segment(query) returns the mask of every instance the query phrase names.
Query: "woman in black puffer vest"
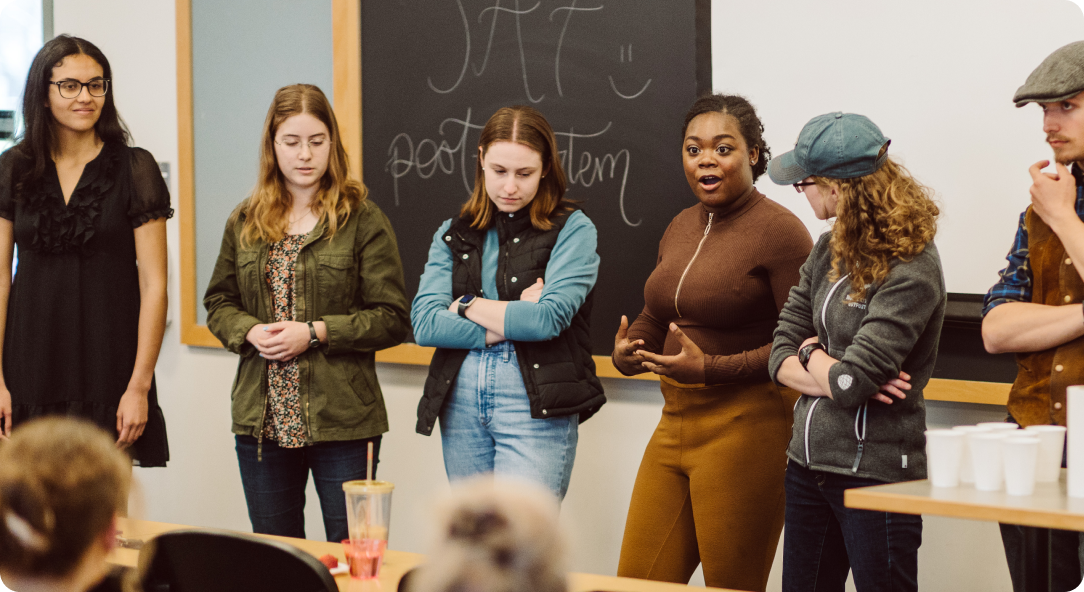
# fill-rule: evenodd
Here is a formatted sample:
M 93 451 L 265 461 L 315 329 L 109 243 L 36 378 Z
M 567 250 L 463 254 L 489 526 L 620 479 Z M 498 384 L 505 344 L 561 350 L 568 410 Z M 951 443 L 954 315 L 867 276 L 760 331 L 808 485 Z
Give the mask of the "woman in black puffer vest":
M 417 344 L 437 347 L 418 409 L 418 433 L 430 435 L 439 416 L 448 479 L 455 481 L 481 473 L 512 474 L 541 483 L 562 499 L 566 493 L 575 456 L 579 423 L 594 414 L 605 401 L 590 353 L 589 321 L 592 290 L 597 277 L 596 229 L 583 212 L 563 199 L 566 184 L 552 128 L 538 110 L 520 105 L 497 110 L 481 132 L 474 192 L 457 217 L 447 221 L 436 231 L 411 314 Z

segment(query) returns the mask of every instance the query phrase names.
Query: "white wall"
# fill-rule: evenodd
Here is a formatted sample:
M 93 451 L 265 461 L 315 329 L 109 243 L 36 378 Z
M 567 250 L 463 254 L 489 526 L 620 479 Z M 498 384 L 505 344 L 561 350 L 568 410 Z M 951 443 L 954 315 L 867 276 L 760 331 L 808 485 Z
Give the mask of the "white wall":
M 236 357 L 222 351 L 182 346 L 175 321 L 167 330 L 157 369 L 159 395 L 168 422 L 172 459 L 167 469 L 136 469 L 144 490 L 145 509 L 132 508 L 150 520 L 243 530 L 250 529 L 230 434 L 229 391 L 235 371 Z M 117 103 L 138 144 L 177 169 L 175 18 L 171 0 L 55 0 L 55 31 L 85 36 L 100 46 L 113 63 Z M 609 574 L 615 573 L 628 502 L 640 457 L 660 414 L 661 396 L 655 383 L 625 380 L 603 380 L 610 401 L 603 411 L 582 427 L 577 461 L 561 519 L 573 534 L 575 570 Z M 414 413 L 426 372 L 420 367 L 378 365 L 392 426 L 384 441 L 380 476 L 396 483 L 391 545 L 401 550 L 424 551 L 429 501 L 446 488 L 439 438 L 426 438 L 414 433 Z M 927 518 L 920 558 L 921 585 L 924 590 L 1011 590 L 995 524 Z M 1003 419 L 1003 410 L 989 407 L 930 403 L 930 426 Z M 169 221 L 171 280 L 171 320 L 179 317 L 177 220 Z M 322 538 L 318 505 L 310 487 L 308 518 L 309 538 Z M 778 563 L 768 589 L 779 590 Z M 788 117 L 804 122 L 808 108 Z M 724 12 L 716 5 L 716 18 Z M 698 573 L 693 582 L 703 584 Z
M 1035 104 L 1017 110 L 1010 99 L 1029 74 L 1053 49 L 1084 37 L 1084 13 L 1070 0 L 995 0 L 983 3 L 960 0 L 912 0 L 889 2 L 862 0 L 775 0 L 764 2 L 712 1 L 713 48 L 713 82 L 716 90 L 744 94 L 756 105 L 766 125 L 765 137 L 776 155 L 792 149 L 802 126 L 815 115 L 835 111 L 857 112 L 871 117 L 893 141 L 889 151 L 903 160 L 917 178 L 935 190 L 943 207 L 937 239 L 949 292 L 985 293 L 1003 267 L 1020 213 L 1028 206 L 1029 165 L 1050 157 Z M 788 188 L 775 187 L 765 176 L 758 185 L 766 194 L 794 210 L 816 234 L 825 226 L 814 219 L 804 199 Z

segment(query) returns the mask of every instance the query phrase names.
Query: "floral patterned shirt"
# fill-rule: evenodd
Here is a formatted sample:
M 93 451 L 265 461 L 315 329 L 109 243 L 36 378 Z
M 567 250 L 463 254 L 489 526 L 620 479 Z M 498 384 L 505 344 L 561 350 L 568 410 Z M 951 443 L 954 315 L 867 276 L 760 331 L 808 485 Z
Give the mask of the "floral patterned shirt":
M 299 448 L 309 444 L 306 436 L 299 391 L 299 375 L 297 358 L 282 362 L 268 360 L 268 412 L 263 434 L 283 448 Z M 295 295 L 294 267 L 298 253 L 307 236 L 302 235 L 287 235 L 279 241 L 271 245 L 268 262 L 265 270 L 266 280 L 271 288 L 274 322 L 294 320 Z

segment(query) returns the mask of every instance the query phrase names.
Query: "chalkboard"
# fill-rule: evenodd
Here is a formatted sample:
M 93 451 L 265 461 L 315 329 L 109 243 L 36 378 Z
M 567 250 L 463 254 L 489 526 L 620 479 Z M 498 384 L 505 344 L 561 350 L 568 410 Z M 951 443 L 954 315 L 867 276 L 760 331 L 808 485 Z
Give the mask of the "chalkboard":
M 634 318 L 643 308 L 643 287 L 656 262 L 658 242 L 674 215 L 697 202 L 686 182 L 681 163 L 681 127 L 684 114 L 698 94 L 711 88 L 709 0 L 650 2 L 623 0 L 483 0 L 427 1 L 385 0 L 362 3 L 362 67 L 364 179 L 372 198 L 388 215 L 397 233 L 409 295 L 416 293 L 432 236 L 443 221 L 456 215 L 473 188 L 478 136 L 486 120 L 500 107 L 522 103 L 539 109 L 554 127 L 569 184 L 568 198 L 576 200 L 598 228 L 600 264 L 592 317 L 592 349 L 596 355 L 609 355 L 621 314 Z

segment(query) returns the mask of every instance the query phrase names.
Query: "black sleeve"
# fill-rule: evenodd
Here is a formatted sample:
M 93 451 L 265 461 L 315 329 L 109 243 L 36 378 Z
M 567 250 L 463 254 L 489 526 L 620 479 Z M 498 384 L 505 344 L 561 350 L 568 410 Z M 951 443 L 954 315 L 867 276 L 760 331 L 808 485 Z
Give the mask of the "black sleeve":
M 170 198 L 168 189 L 162 177 L 157 163 L 149 151 L 133 147 L 130 151 L 132 182 L 131 189 L 131 199 L 128 212 L 133 228 L 137 228 L 147 222 L 160 218 L 171 218 L 174 212 L 170 205 Z
M 14 204 L 14 182 L 13 169 L 14 153 L 9 150 L 0 155 L 0 217 L 9 220 L 13 220 L 15 211 Z

